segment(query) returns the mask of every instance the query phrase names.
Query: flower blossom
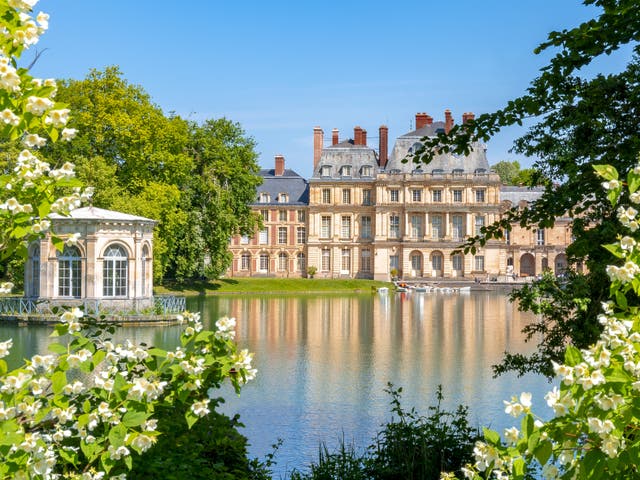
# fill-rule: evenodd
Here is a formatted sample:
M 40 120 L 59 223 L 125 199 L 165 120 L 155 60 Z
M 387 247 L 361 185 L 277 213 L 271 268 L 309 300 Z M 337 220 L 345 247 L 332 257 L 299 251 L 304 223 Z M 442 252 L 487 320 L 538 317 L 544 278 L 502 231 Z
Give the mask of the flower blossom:
M 190 407 L 193 413 L 201 417 L 205 416 L 211 411 L 208 409 L 208 405 L 210 400 L 208 398 L 203 400 L 194 402 Z
M 30 148 L 38 148 L 43 147 L 46 143 L 46 138 L 41 137 L 37 134 L 29 134 L 27 133 L 22 140 L 25 145 Z
M 50 110 L 45 118 L 45 124 L 52 125 L 57 128 L 63 127 L 68 123 L 69 117 L 70 109 L 58 109 L 56 110 Z
M 54 104 L 50 99 L 41 97 L 31 96 L 27 98 L 26 111 L 37 116 L 43 115 L 45 111 L 51 109 Z
M 0 342 L 0 358 L 2 358 L 8 356 L 13 345 L 12 339 L 9 339 L 3 342 Z
M 8 125 L 16 126 L 18 125 L 20 121 L 20 117 L 19 117 L 13 113 L 10 109 L 7 108 L 0 112 L 0 121 Z

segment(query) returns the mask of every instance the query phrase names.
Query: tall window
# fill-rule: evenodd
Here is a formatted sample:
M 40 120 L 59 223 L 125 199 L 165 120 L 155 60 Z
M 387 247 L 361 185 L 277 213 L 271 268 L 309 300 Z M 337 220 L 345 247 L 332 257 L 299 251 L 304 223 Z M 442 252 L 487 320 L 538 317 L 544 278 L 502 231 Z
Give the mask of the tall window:
M 287 220 L 287 211 L 285 210 L 280 210 L 279 213 L 279 221 L 282 222 L 286 222 Z
M 269 210 L 261 210 L 261 214 L 263 221 L 268 222 L 269 220 Z
M 452 217 L 452 235 L 454 240 L 459 240 L 463 238 L 464 234 L 464 222 L 463 215 L 455 214 Z
M 306 242 L 306 228 L 304 227 L 297 227 L 297 244 L 305 244 Z
M 259 244 L 261 244 L 263 245 L 268 243 L 268 229 L 266 228 L 259 232 Z
M 399 270 L 399 256 L 397 255 L 392 255 L 389 257 L 390 261 L 390 270 L 396 269 L 394 270 Z
M 363 249 L 361 252 L 361 266 L 360 270 L 363 272 L 370 272 L 371 270 L 371 251 L 368 249 Z
M 343 189 L 342 192 L 342 203 L 345 204 L 350 204 L 351 202 L 351 189 Z
M 412 270 L 416 271 L 416 273 L 420 272 L 422 269 L 422 255 L 419 253 L 413 253 L 411 257 L 411 266 Z
M 269 270 L 269 255 L 265 253 L 261 253 L 259 259 L 259 270 L 262 272 L 268 272 Z
M 436 202 L 442 202 L 442 190 L 438 189 L 434 190 L 432 190 L 432 202 L 438 203 Z
M 344 248 L 343 250 L 342 248 L 341 263 L 341 270 L 343 273 L 350 272 L 351 266 L 351 253 L 350 249 L 346 248 Z
M 350 165 L 346 165 L 341 167 L 341 176 L 346 177 L 350 177 L 351 175 L 351 167 Z
M 361 238 L 366 239 L 367 239 L 371 238 L 372 234 L 372 230 L 371 217 L 369 216 L 362 216 L 361 219 L 361 228 L 360 235 L 361 233 Z
M 485 189 L 478 189 L 475 191 L 476 203 L 484 203 L 485 201 Z
M 341 221 L 341 238 L 350 238 L 351 236 L 351 217 L 349 216 L 342 216 Z
M 476 217 L 475 215 L 475 235 L 480 235 L 481 233 L 481 229 L 484 227 L 485 223 L 485 217 L 481 215 L 477 215 Z
M 538 229 L 536 233 L 536 244 L 539 245 L 545 245 L 545 230 L 543 229 Z
M 462 271 L 463 269 L 463 256 L 459 254 L 456 254 L 452 256 L 452 264 L 453 270 L 458 271 Z
M 392 215 L 389 217 L 389 221 L 390 229 L 389 234 L 390 238 L 400 238 L 400 217 L 396 215 Z
M 439 271 L 443 270 L 442 269 L 442 262 L 443 258 L 441 254 L 435 252 L 432 256 L 432 270 Z
M 247 235 L 242 235 L 240 238 L 240 244 L 245 245 L 249 243 L 249 236 Z
M 485 260 L 483 255 L 476 255 L 474 260 L 475 264 L 475 270 L 478 271 L 484 271 L 485 267 L 484 260 Z
M 423 219 L 421 215 L 413 215 L 410 217 L 411 225 L 411 238 L 419 238 L 423 236 L 423 225 L 422 221 Z
M 371 191 L 370 189 L 366 189 L 362 191 L 362 204 L 367 206 L 372 204 L 371 195 Z
M 463 191 L 460 189 L 456 189 L 452 191 L 453 195 L 453 202 L 462 202 L 462 195 Z
M 251 255 L 248 253 L 243 253 L 241 257 L 241 270 L 246 271 L 248 271 L 250 268 Z
M 361 168 L 361 176 L 364 177 L 371 177 L 372 175 L 373 170 L 371 166 L 367 165 L 366 165 Z
M 267 193 L 263 192 L 259 194 L 259 202 L 262 203 L 269 203 L 270 199 L 270 195 Z
M 390 191 L 390 201 L 393 202 L 399 202 L 399 190 L 397 189 L 393 189 L 391 190 Z
M 301 253 L 298 253 L 296 258 L 297 266 L 297 270 L 300 272 L 305 272 L 306 270 L 306 258 L 304 253 L 300 252 Z
M 142 292 L 143 296 L 147 296 L 150 292 L 148 286 L 149 286 L 149 282 L 148 278 L 150 270 L 149 269 L 150 264 L 149 251 L 148 247 L 145 245 L 142 251 L 141 264 Z
M 512 244 L 511 243 L 511 231 L 510 229 L 506 229 L 504 232 L 505 242 L 508 245 Z
M 331 202 L 331 189 L 327 188 L 323 188 L 325 189 L 322 189 L 322 203 L 325 204 L 330 204 Z
M 287 203 L 288 201 L 288 195 L 285 193 L 280 193 L 278 197 L 278 201 L 281 203 Z
M 288 257 L 286 253 L 282 252 L 280 252 L 278 256 L 278 270 L 281 271 L 286 271 L 287 269 Z
M 107 248 L 104 256 L 103 271 L 103 296 L 127 296 L 128 271 L 128 259 L 124 248 L 118 245 L 112 245 Z
M 443 237 L 442 220 L 442 215 L 431 215 L 431 235 L 432 239 L 439 239 Z
M 306 214 L 304 210 L 298 210 L 297 213 L 297 221 L 301 223 L 306 221 Z
M 422 190 L 418 189 L 413 189 L 412 192 L 412 201 L 415 202 L 421 202 L 422 200 Z
M 331 175 L 331 170 L 332 170 L 331 166 L 324 166 L 322 167 L 321 168 L 321 176 L 326 177 L 330 177 Z
M 321 219 L 321 226 L 320 237 L 326 239 L 331 237 L 331 217 L 329 216 L 322 216 Z
M 286 244 L 287 242 L 287 227 L 278 227 L 278 244 Z
M 58 254 L 58 295 L 65 297 L 81 297 L 81 259 L 80 252 L 77 247 L 69 246 L 65 246 L 63 252 Z
M 326 272 L 330 271 L 331 265 L 331 253 L 329 249 L 324 249 L 322 250 L 321 259 L 321 270 Z

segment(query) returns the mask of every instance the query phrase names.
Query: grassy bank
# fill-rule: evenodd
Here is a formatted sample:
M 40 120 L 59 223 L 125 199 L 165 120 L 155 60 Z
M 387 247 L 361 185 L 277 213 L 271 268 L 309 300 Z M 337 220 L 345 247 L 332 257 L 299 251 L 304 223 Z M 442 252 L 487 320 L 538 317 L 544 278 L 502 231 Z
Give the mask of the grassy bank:
M 389 287 L 390 283 L 370 280 L 348 279 L 320 279 L 292 278 L 288 279 L 282 278 L 226 278 L 213 281 L 166 282 L 162 285 L 156 285 L 154 289 L 156 294 L 205 295 L 243 293 L 290 293 L 305 294 L 318 293 L 369 292 L 372 288 Z

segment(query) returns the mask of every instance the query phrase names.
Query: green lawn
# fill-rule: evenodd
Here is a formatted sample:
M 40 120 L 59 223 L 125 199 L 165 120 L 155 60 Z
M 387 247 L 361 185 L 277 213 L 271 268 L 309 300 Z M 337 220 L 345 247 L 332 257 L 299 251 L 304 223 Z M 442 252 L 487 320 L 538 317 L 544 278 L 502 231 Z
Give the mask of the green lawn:
M 162 285 L 156 285 L 154 289 L 156 294 L 180 294 L 185 295 L 247 293 L 300 293 L 298 294 L 324 292 L 328 293 L 351 292 L 368 292 L 377 287 L 387 287 L 391 284 L 386 282 L 367 280 L 339 279 L 315 279 L 297 278 L 293 279 L 275 278 L 226 278 L 221 280 L 209 281 L 198 281 L 179 283 L 166 283 Z

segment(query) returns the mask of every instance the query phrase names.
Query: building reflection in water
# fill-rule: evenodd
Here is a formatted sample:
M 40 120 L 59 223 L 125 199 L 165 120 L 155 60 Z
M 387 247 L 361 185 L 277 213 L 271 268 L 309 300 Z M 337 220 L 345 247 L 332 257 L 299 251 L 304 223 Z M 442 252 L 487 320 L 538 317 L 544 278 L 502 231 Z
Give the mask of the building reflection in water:
M 389 418 L 388 397 L 384 392 L 388 382 L 403 388 L 404 403 L 426 413 L 426 407 L 433 404 L 436 386 L 442 383 L 447 407 L 452 408 L 461 402 L 470 406 L 473 422 L 501 429 L 513 424 L 504 414 L 502 401 L 521 391 L 532 391 L 541 406 L 544 393 L 550 388 L 545 380 L 531 375 L 515 382 L 513 375 L 492 379 L 491 365 L 499 362 L 505 350 L 524 353 L 531 352 L 535 345 L 525 343 L 520 329 L 533 318 L 520 312 L 501 292 L 479 292 L 468 295 L 448 294 L 367 294 L 347 296 L 223 296 L 188 298 L 188 309 L 202 312 L 203 321 L 210 327 L 221 315 L 237 318 L 237 339 L 240 346 L 255 352 L 254 364 L 259 370 L 257 379 L 246 386 L 239 397 L 227 390 L 225 411 L 231 414 L 239 412 L 251 443 L 251 455 L 263 457 L 278 438 L 285 439 L 277 457 L 280 474 L 293 467 L 300 467 L 315 458 L 320 440 L 335 446 L 342 435 L 360 445 L 368 445 L 381 424 Z M 21 327 L 4 325 L 0 327 L 0 339 L 13 337 L 15 346 L 9 361 L 14 366 L 23 358 L 46 351 L 51 327 Z M 179 326 L 155 326 L 151 327 L 125 327 L 118 331 L 118 339 L 130 338 L 133 342 L 172 348 L 178 344 Z

